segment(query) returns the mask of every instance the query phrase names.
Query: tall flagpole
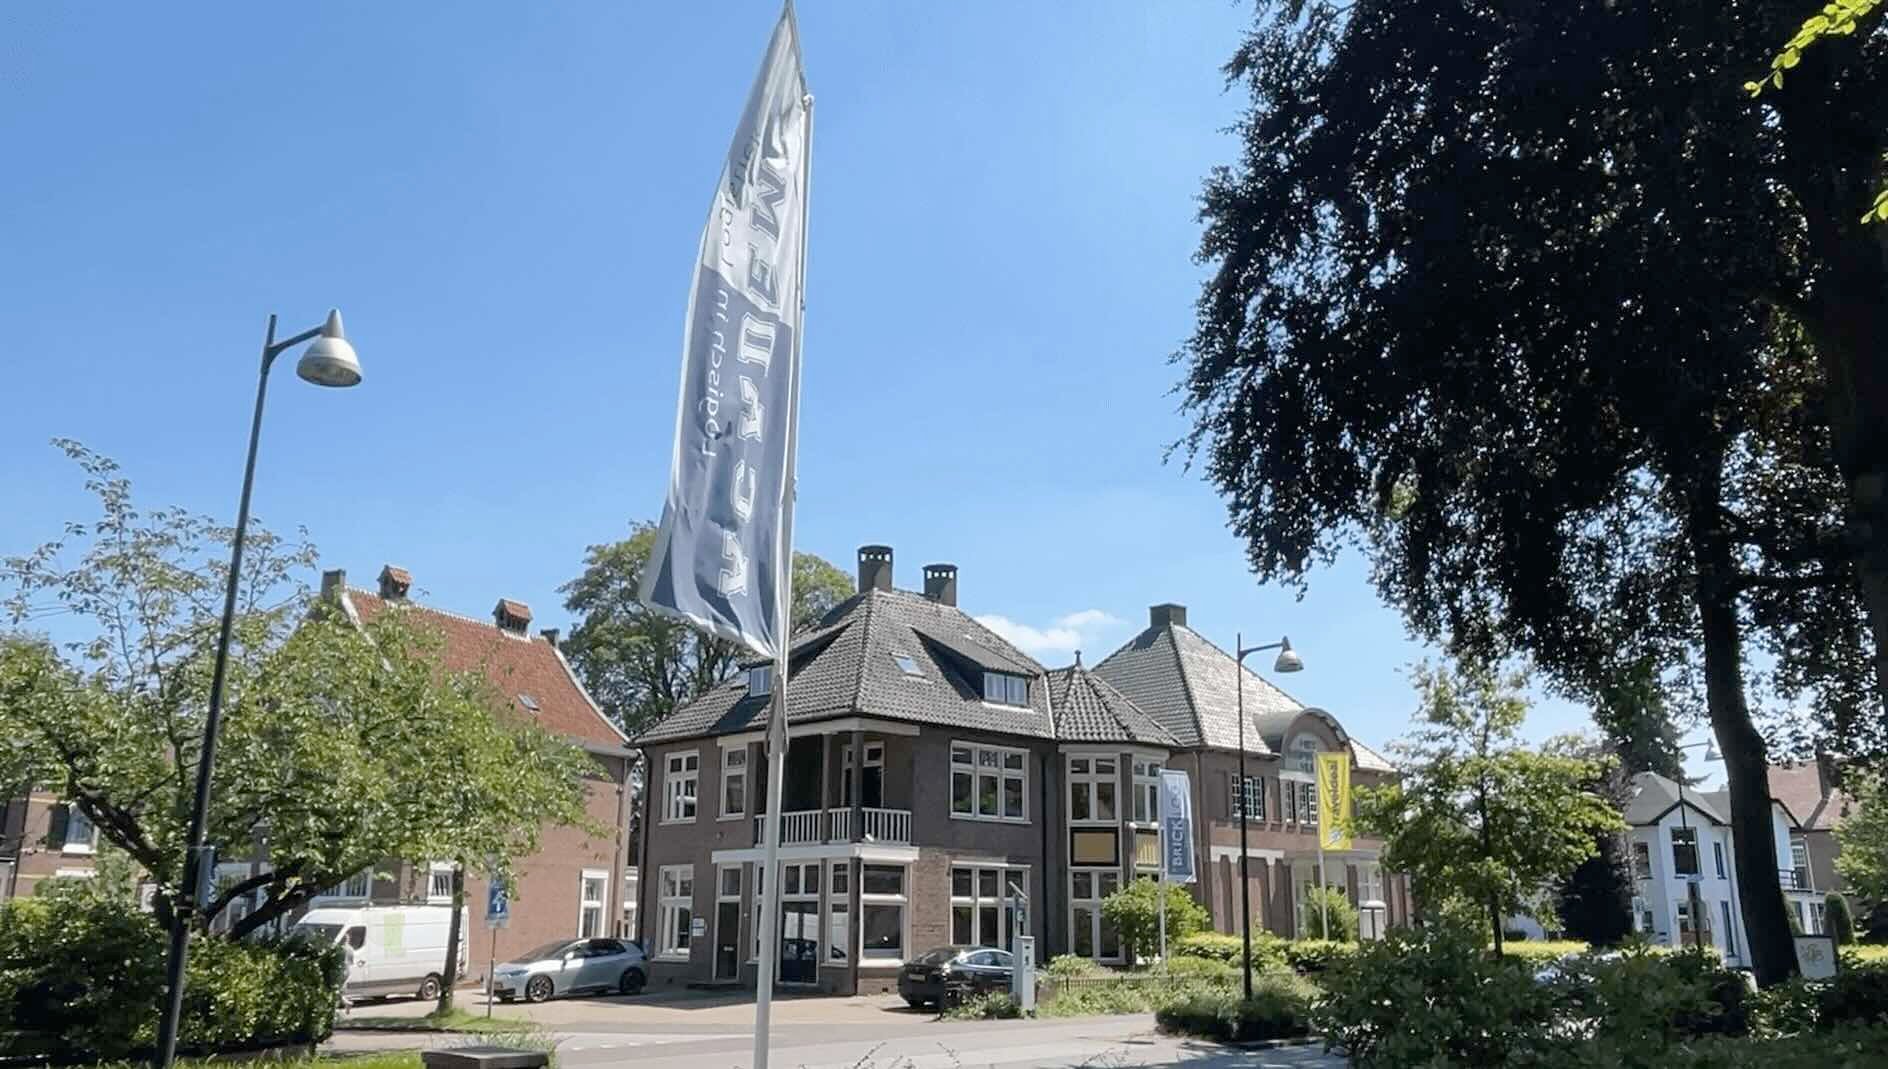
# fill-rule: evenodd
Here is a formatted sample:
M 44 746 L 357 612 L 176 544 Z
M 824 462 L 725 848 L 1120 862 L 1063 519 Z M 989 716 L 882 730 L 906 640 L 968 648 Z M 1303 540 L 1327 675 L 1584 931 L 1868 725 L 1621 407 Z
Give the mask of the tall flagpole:
M 811 143 L 813 119 L 813 96 L 804 93 L 806 120 L 803 136 L 802 230 L 800 251 L 800 329 L 794 333 L 795 356 L 791 364 L 790 417 L 787 423 L 786 484 L 780 528 L 780 551 L 775 555 L 781 570 L 776 586 L 776 633 L 778 637 L 771 688 L 773 697 L 767 738 L 769 771 L 767 809 L 763 824 L 763 873 L 761 903 L 759 973 L 757 977 L 753 1069 L 769 1069 L 771 1008 L 780 941 L 778 927 L 780 920 L 778 854 L 788 739 L 787 721 L 791 634 L 793 520 L 797 495 L 797 435 L 805 314 L 805 266 L 810 226 Z

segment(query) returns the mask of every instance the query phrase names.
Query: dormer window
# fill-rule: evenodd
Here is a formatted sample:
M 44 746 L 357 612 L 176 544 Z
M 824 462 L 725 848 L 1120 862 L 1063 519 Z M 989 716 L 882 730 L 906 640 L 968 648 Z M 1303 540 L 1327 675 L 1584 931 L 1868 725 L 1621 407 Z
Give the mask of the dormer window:
M 983 695 L 985 700 L 992 703 L 1023 707 L 1029 705 L 1027 680 L 1022 676 L 1006 673 L 985 671 L 984 676 L 984 684 Z
M 771 685 L 772 665 L 764 665 L 749 669 L 748 675 L 748 688 L 750 696 L 768 696 L 771 692 Z

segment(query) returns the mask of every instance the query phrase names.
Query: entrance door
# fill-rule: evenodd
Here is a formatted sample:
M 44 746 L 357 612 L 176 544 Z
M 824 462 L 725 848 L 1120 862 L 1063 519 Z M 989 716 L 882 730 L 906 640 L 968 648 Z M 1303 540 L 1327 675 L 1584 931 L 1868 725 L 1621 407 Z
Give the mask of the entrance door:
M 714 978 L 718 980 L 731 980 L 736 978 L 739 965 L 739 929 L 740 901 L 725 901 L 718 904 L 714 964 Z
M 818 901 L 790 901 L 783 904 L 780 955 L 780 982 L 787 984 L 816 984 L 819 955 Z

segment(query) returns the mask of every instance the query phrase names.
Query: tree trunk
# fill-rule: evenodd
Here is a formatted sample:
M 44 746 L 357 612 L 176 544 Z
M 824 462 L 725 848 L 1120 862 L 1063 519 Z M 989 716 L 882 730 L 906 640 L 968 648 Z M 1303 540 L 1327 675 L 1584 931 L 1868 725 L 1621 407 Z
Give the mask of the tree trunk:
M 1788 980 L 1798 972 L 1780 881 L 1767 772 L 1767 746 L 1754 724 L 1745 697 L 1742 669 L 1741 624 L 1737 614 L 1734 564 L 1722 528 L 1718 481 L 1707 466 L 1703 484 L 1696 488 L 1689 532 L 1698 573 L 1694 594 L 1700 617 L 1708 712 L 1727 771 L 1737 880 L 1749 954 L 1758 983 L 1765 987 Z M 1702 931 L 1703 918 L 1692 918 L 1693 932 Z
M 452 912 L 448 927 L 447 958 L 441 974 L 443 978 L 436 1012 L 442 1016 L 451 1012 L 454 1004 L 454 994 L 459 978 L 459 948 L 462 937 L 462 919 L 465 903 L 465 872 L 463 862 L 454 865 L 452 880 Z

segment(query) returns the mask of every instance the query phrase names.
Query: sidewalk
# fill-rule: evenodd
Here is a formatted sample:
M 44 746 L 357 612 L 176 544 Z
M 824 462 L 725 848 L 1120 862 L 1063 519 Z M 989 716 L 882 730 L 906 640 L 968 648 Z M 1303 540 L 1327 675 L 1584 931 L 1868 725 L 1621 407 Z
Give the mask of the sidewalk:
M 677 990 L 628 996 L 616 995 L 556 999 L 538 1004 L 498 1002 L 492 1008 L 493 1017 L 525 1020 L 545 1029 L 563 1032 L 750 1033 L 754 1019 L 752 991 L 720 992 Z M 775 1026 L 835 1026 L 889 1024 L 899 1028 L 933 1022 L 936 1013 L 911 1009 L 898 996 L 775 996 L 772 1014 Z M 346 1019 L 423 1016 L 434 1008 L 432 1003 L 403 999 L 357 1006 L 337 1024 L 344 1029 Z M 469 1013 L 483 1016 L 487 1003 L 482 991 L 469 989 L 458 992 L 455 1005 Z

